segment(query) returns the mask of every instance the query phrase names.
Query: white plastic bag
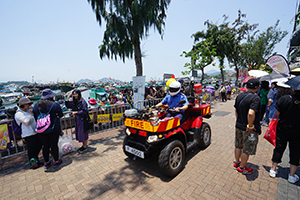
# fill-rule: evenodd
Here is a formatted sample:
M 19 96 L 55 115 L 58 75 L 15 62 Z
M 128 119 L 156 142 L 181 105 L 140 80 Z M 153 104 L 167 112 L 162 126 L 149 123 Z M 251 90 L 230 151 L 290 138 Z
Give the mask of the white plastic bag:
M 75 149 L 72 138 L 71 136 L 66 134 L 66 135 L 61 136 L 59 139 L 58 144 L 60 155 L 62 156 L 69 153 L 73 151 L 75 151 Z

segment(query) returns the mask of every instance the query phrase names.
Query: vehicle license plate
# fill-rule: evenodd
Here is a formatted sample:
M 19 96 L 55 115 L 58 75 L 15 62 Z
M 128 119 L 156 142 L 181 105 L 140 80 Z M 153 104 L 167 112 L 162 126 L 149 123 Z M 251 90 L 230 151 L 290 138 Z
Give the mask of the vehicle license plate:
M 134 155 L 143 159 L 144 159 L 144 152 L 136 149 L 129 146 L 125 145 L 125 150 L 130 153 Z

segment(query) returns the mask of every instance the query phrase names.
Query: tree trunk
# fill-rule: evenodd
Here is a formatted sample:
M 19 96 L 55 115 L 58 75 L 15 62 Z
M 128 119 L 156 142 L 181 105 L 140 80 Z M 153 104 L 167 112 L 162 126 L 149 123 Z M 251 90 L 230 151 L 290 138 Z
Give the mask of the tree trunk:
M 221 67 L 220 67 L 221 75 L 221 79 L 223 83 L 224 81 L 224 73 L 223 69 L 224 65 L 223 67 L 224 61 L 224 59 L 221 59 L 220 62 L 220 66 L 223 66 Z
M 235 64 L 236 76 L 235 86 L 239 85 L 238 84 L 238 80 L 239 70 L 237 66 L 237 64 Z
M 202 85 L 204 78 L 204 68 L 202 68 L 201 71 L 202 72 L 201 83 Z
M 142 58 L 140 45 L 140 41 L 137 31 L 135 31 L 134 42 L 134 53 L 136 69 L 136 76 L 143 76 L 143 73 Z

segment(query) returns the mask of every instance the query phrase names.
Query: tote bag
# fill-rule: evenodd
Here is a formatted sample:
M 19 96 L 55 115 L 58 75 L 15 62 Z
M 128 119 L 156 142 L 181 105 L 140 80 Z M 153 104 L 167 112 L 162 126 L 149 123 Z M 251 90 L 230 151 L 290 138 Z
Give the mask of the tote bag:
M 264 136 L 265 139 L 269 141 L 272 145 L 276 147 L 276 138 L 277 126 L 279 118 L 278 117 L 274 117 L 270 123 L 270 124 Z

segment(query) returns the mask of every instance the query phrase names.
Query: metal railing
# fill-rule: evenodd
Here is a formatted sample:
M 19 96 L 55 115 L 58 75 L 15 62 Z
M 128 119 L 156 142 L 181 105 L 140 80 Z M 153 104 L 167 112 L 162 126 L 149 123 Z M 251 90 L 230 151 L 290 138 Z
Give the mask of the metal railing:
M 163 100 L 162 98 L 158 99 L 149 99 L 141 101 L 138 101 L 134 103 L 134 108 L 140 109 L 145 108 L 151 108 L 149 107 L 154 106 Z
M 130 104 L 113 104 L 115 105 L 102 106 L 98 106 L 93 108 L 89 108 L 89 114 L 94 125 L 92 129 L 89 132 L 89 134 L 93 134 L 101 132 L 120 127 L 124 125 L 123 114 L 125 110 L 130 109 Z M 12 119 L 0 122 L 0 127 L 2 127 L 5 131 L 1 131 L 4 133 L 7 130 L 6 136 L 6 143 L 9 145 L 4 149 L 0 149 L 0 159 L 4 159 L 27 152 L 27 148 L 26 144 L 23 139 L 15 135 L 13 131 L 12 125 Z M 75 116 L 70 117 L 69 115 L 72 111 L 64 112 L 64 117 L 60 118 L 60 122 L 62 134 L 66 134 L 71 135 L 74 140 L 76 138 L 75 133 Z M 0 142 L 4 142 L 2 139 Z

